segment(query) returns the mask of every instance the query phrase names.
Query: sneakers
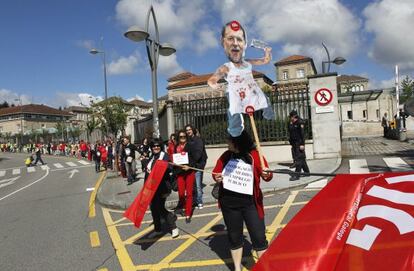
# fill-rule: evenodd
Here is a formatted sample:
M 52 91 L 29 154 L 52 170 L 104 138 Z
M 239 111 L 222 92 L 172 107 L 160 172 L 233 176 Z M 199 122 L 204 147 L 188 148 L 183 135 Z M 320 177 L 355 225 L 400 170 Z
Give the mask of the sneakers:
M 201 203 L 197 205 L 197 209 L 201 210 L 202 208 L 203 210 L 203 204 Z
M 192 223 L 191 222 L 191 217 L 187 216 L 185 220 L 186 224 Z
M 179 229 L 178 228 L 174 228 L 172 231 L 171 236 L 173 238 L 177 238 L 179 235 Z

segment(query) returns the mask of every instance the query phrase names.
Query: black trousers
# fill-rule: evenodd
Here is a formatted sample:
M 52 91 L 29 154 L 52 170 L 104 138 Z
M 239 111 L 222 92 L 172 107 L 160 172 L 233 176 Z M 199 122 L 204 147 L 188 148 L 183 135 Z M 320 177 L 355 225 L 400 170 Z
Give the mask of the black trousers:
M 158 232 L 162 231 L 162 229 L 161 218 L 165 220 L 170 231 L 171 230 L 176 228 L 175 220 L 176 222 L 176 216 L 172 213 L 168 211 L 165 207 L 166 198 L 161 197 L 161 195 L 157 193 L 156 193 L 153 198 L 151 202 L 150 208 L 152 217 L 153 217 L 154 226 L 154 230 Z
M 301 172 L 302 170 L 302 168 L 304 172 L 309 173 L 309 168 L 306 162 L 306 157 L 305 150 L 300 150 L 300 146 L 299 145 L 296 145 L 292 146 L 292 153 L 294 154 L 294 158 L 296 165 L 295 173 L 296 172 Z
M 249 233 L 252 244 L 253 249 L 257 251 L 261 251 L 267 249 L 268 245 L 265 234 L 265 226 L 264 219 L 260 219 L 256 208 L 253 202 L 252 204 L 244 207 L 233 208 L 221 205 L 222 214 L 227 228 L 227 233 L 230 244 L 230 248 L 233 250 L 243 247 L 243 222 L 245 223 Z
M 34 165 L 38 164 L 36 163 L 40 161 L 42 164 L 43 166 L 44 164 L 44 163 L 41 157 L 42 156 L 36 156 L 36 161 L 35 159 Z

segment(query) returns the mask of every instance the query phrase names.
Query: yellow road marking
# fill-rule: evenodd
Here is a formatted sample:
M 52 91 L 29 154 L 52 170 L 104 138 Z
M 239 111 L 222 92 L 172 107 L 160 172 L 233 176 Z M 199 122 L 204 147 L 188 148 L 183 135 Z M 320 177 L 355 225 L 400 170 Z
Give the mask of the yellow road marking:
M 90 232 L 90 238 L 91 246 L 94 247 L 99 247 L 100 245 L 100 240 L 99 235 L 97 231 L 92 231 L 94 232 Z
M 89 218 L 92 218 L 96 216 L 95 205 L 96 195 L 98 190 L 106 175 L 106 171 L 104 171 L 99 178 L 95 185 L 95 189 L 92 191 L 89 202 Z
M 112 225 L 112 226 L 107 226 L 109 235 L 110 235 L 112 242 L 121 266 L 122 270 L 134 270 L 134 265 L 126 249 L 116 228 L 117 227 L 113 225 L 113 221 L 111 217 L 108 209 L 104 208 L 102 208 L 103 215 L 106 225 Z
M 108 269 L 106 268 L 102 268 L 100 269 L 96 270 L 98 271 L 108 271 Z
M 164 268 L 169 267 L 171 261 L 172 261 L 177 257 L 189 247 L 198 239 L 192 236 L 186 241 L 182 244 L 170 254 L 163 259 L 156 265 L 151 268 L 151 270 L 160 270 Z M 213 219 L 203 227 L 196 233 L 194 234 L 199 234 L 207 231 L 208 230 L 218 222 L 222 217 L 221 213 Z
M 268 225 L 267 229 L 270 231 L 276 231 L 276 229 L 280 227 L 282 221 L 286 215 L 289 209 L 293 204 L 293 202 L 298 193 L 298 191 L 292 191 L 291 193 L 285 202 L 273 221 L 269 227 Z M 270 232 L 266 234 L 267 240 L 271 240 L 275 234 Z

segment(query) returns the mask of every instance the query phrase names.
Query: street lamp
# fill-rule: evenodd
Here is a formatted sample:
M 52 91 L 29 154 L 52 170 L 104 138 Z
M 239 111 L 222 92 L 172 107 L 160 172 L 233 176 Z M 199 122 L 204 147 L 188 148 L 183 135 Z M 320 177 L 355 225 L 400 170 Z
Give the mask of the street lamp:
M 105 96 L 105 103 L 107 103 L 108 94 L 107 85 L 107 77 L 106 60 L 106 56 L 105 51 L 101 50 L 101 51 L 94 48 L 90 50 L 90 53 L 94 55 L 98 54 L 102 54 L 103 57 L 102 57 L 104 68 L 104 78 Z M 106 136 L 110 135 L 109 134 L 108 120 L 107 111 L 107 105 L 105 105 L 105 115 L 107 123 L 106 124 Z
M 176 49 L 172 45 L 168 44 L 160 44 L 159 37 L 159 32 L 156 18 L 153 6 L 151 5 L 147 13 L 146 21 L 145 30 L 135 26 L 130 27 L 124 34 L 125 37 L 135 42 L 145 41 L 146 43 L 147 53 L 151 69 L 152 87 L 153 113 L 153 135 L 156 139 L 160 137 L 159 127 L 158 112 L 157 82 L 157 68 L 159 57 L 159 55 L 168 56 L 176 52 Z M 149 32 L 149 21 L 151 14 L 153 20 L 155 31 L 155 39 L 151 39 Z
M 23 110 L 22 101 L 20 97 L 16 99 L 13 100 L 21 102 L 20 103 L 21 116 L 20 120 L 21 122 L 20 126 L 21 124 L 20 133 L 21 131 L 20 138 L 20 146 L 23 146 L 23 132 L 24 134 L 23 121 L 24 115 Z
M 347 60 L 342 57 L 337 57 L 332 61 L 331 61 L 329 52 L 327 48 L 323 42 L 322 44 L 327 54 L 328 60 L 329 61 L 322 61 L 322 72 L 324 75 L 325 71 L 325 64 L 328 64 L 328 68 L 327 70 L 328 74 L 330 70 L 330 63 L 335 63 L 333 64 L 340 65 L 342 64 Z

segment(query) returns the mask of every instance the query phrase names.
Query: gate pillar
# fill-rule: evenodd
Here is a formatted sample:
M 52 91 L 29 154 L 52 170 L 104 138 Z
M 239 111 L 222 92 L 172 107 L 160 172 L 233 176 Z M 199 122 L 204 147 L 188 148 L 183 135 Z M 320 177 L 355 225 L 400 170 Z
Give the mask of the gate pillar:
M 338 103 L 337 78 L 337 73 L 328 73 L 309 76 L 309 87 L 311 112 L 313 143 L 313 148 L 314 158 L 330 158 L 341 157 L 340 120 L 339 116 Z

